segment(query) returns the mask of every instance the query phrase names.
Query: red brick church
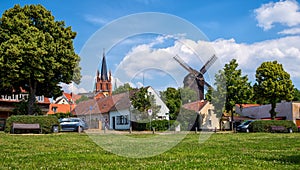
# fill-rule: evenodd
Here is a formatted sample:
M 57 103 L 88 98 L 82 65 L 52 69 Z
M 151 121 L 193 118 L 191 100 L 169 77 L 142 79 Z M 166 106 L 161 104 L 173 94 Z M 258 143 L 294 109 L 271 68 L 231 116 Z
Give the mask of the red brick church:
M 103 55 L 101 69 L 99 74 L 99 70 L 97 70 L 97 73 L 95 87 L 95 99 L 103 98 L 112 95 L 112 84 L 111 71 L 108 72 L 107 69 L 106 59 L 105 56 L 105 52 L 103 52 Z

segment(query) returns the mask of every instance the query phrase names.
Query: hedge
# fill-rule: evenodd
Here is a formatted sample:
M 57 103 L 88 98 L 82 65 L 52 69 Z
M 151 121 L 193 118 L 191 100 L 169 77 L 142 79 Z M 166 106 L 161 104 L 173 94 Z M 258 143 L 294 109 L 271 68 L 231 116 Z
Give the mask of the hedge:
M 58 119 L 54 116 L 37 116 L 19 115 L 15 115 L 17 116 L 12 116 L 7 119 L 6 121 L 6 125 L 5 132 L 7 133 L 11 132 L 11 128 L 13 123 L 32 123 L 36 123 L 40 124 L 42 131 L 42 133 L 52 133 L 52 126 L 55 125 L 59 125 L 59 123 Z
M 132 122 L 132 126 L 133 130 L 143 131 L 146 130 L 151 130 L 150 127 L 155 128 L 155 131 L 165 131 L 169 129 L 169 124 L 172 130 L 173 129 L 174 129 L 175 120 L 169 120 L 171 121 L 165 120 L 152 120 L 154 121 L 145 122 Z
M 286 128 L 286 132 L 288 128 L 292 128 L 293 132 L 295 132 L 297 131 L 297 127 L 294 123 L 293 121 L 287 120 L 257 120 L 253 122 L 249 125 L 249 130 L 253 132 L 270 132 L 271 126 L 282 126 Z

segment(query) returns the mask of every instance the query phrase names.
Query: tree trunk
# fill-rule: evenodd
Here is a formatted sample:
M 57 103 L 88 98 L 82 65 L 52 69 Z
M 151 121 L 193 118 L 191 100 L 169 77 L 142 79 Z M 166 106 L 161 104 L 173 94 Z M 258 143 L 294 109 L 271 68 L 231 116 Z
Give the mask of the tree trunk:
M 29 80 L 29 91 L 28 106 L 28 115 L 33 115 L 34 113 L 33 114 L 34 108 L 33 110 L 34 106 L 34 105 L 36 101 L 36 94 L 37 82 L 33 80 Z
M 271 119 L 274 120 L 276 116 L 275 107 L 276 109 L 276 102 L 272 102 L 271 105 L 270 116 L 271 114 Z
M 234 128 L 234 116 L 233 109 L 230 110 L 231 114 L 231 121 L 230 125 L 231 127 L 230 128 L 233 132 Z

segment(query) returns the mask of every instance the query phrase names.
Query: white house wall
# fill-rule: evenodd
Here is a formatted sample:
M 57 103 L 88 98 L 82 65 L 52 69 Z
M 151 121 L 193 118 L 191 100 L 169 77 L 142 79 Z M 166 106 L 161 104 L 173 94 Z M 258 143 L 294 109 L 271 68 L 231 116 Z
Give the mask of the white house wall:
M 300 119 L 300 103 L 296 102 L 292 104 L 293 108 L 292 106 L 293 111 L 292 114 L 293 112 L 293 117 L 296 119 Z
M 123 110 L 111 111 L 109 114 L 110 119 L 109 123 L 110 122 L 109 128 L 112 129 L 113 129 L 113 117 L 115 117 L 115 129 L 118 130 L 128 130 L 130 127 L 130 114 L 129 109 L 125 109 Z M 128 116 L 128 124 L 120 125 L 117 124 L 117 116 Z
M 162 106 L 161 107 L 161 108 L 159 112 L 158 114 L 157 112 L 157 116 L 164 117 L 167 119 L 165 120 L 169 120 L 169 114 L 168 116 L 169 111 L 168 107 L 165 104 L 161 99 L 154 89 L 151 87 L 148 88 L 148 93 L 152 93 L 150 94 L 154 95 L 154 99 L 156 100 L 156 105 Z
M 216 128 L 219 129 L 219 121 L 220 119 L 216 117 L 216 114 L 214 114 L 214 108 L 212 104 L 208 103 L 207 104 L 203 106 L 203 107 L 199 112 L 200 115 L 204 114 L 205 116 L 203 120 L 202 130 L 203 129 L 207 129 L 212 130 Z M 209 114 L 209 109 L 210 111 L 211 114 Z
M 92 129 L 104 129 L 106 123 L 108 127 L 109 125 L 108 118 L 107 114 L 103 115 L 100 113 L 96 114 L 95 112 L 94 114 L 90 114 L 78 115 L 76 116 L 82 119 L 87 123 L 89 128 Z M 101 127 L 98 126 L 101 125 Z

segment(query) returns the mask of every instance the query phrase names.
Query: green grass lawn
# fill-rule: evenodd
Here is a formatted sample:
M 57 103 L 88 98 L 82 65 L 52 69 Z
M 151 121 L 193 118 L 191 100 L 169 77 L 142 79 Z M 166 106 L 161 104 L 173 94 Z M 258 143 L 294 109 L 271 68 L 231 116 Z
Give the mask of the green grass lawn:
M 153 157 L 143 158 L 134 158 L 122 157 L 111 153 L 104 150 L 96 144 L 85 134 L 70 133 L 41 135 L 13 135 L 0 133 L 0 169 L 233 169 L 300 169 L 300 133 L 287 134 L 277 133 L 263 133 L 213 134 L 208 140 L 203 143 L 199 144 L 199 135 L 193 134 L 186 135 L 186 138 L 175 147 L 164 153 Z M 133 137 L 138 138 L 143 137 L 150 138 L 151 134 L 146 135 L 134 135 Z

